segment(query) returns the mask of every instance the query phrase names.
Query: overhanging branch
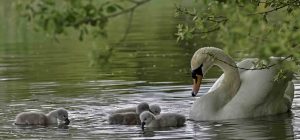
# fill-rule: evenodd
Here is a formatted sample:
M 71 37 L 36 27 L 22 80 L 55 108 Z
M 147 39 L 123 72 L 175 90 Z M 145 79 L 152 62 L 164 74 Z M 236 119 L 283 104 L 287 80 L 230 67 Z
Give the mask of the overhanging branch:
M 191 32 L 194 34 L 204 34 L 214 32 L 220 30 L 220 27 L 215 27 L 215 28 L 205 31 L 197 31 Z
M 276 11 L 283 8 L 287 7 L 289 5 L 284 5 L 277 7 L 266 11 L 254 13 L 248 14 L 247 16 L 257 15 L 261 15 L 270 13 L 274 11 Z
M 128 8 L 116 13 L 108 15 L 95 18 L 85 18 L 76 22 L 75 24 L 74 22 L 74 26 L 77 26 L 82 24 L 87 23 L 98 21 L 104 19 L 112 18 L 117 16 L 125 14 L 135 10 L 138 7 L 152 0 L 144 0 L 142 1 L 134 1 L 135 5 L 129 8 Z M 132 0 L 131 1 L 132 3 Z

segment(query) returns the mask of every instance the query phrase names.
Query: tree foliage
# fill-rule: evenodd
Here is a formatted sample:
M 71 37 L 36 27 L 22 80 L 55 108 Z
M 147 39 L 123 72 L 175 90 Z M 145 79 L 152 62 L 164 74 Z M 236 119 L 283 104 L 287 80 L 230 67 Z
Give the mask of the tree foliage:
M 209 40 L 218 44 L 229 54 L 237 58 L 252 57 L 256 57 L 266 61 L 271 56 L 278 56 L 291 58 L 293 64 L 288 67 L 299 71 L 300 43 L 300 34 L 299 30 L 300 26 L 300 0 L 193 0 L 193 7 L 176 6 L 176 15 L 188 18 L 177 26 L 177 41 L 188 41 L 194 39 Z M 96 36 L 107 37 L 106 26 L 111 18 L 128 13 L 132 13 L 136 8 L 150 1 L 150 0 L 80 0 L 32 0 L 26 4 L 22 3 L 19 7 L 21 13 L 39 29 L 46 31 L 54 35 L 66 34 L 71 29 L 78 31 L 79 39 L 83 40 L 88 33 Z M 258 64 L 260 66 L 268 65 L 260 62 Z
M 293 63 L 295 63 L 291 66 L 298 70 L 299 63 L 297 59 L 300 55 L 300 34 L 299 30 L 300 24 L 300 1 L 296 0 L 236 0 L 232 1 L 228 0 L 205 0 L 201 1 L 195 1 L 195 6 L 186 8 L 181 6 L 176 6 L 176 16 L 186 16 L 190 19 L 182 23 L 177 26 L 178 32 L 176 33 L 177 37 L 177 41 L 183 41 L 190 40 L 194 38 L 210 39 L 218 43 L 221 43 L 226 52 L 236 57 L 257 57 L 266 60 L 271 56 L 290 57 L 292 56 Z
M 72 28 L 79 32 L 79 39 L 83 40 L 85 35 L 90 34 L 96 36 L 106 37 L 107 35 L 105 28 L 107 24 L 111 18 L 116 17 L 120 15 L 132 12 L 139 6 L 149 1 L 150 0 L 114 0 L 116 1 L 108 0 L 55 0 L 32 0 L 28 3 L 24 4 L 23 0 L 18 6 L 20 13 L 35 25 L 37 30 L 43 30 L 55 35 L 53 36 L 63 34 L 68 32 L 67 30 Z

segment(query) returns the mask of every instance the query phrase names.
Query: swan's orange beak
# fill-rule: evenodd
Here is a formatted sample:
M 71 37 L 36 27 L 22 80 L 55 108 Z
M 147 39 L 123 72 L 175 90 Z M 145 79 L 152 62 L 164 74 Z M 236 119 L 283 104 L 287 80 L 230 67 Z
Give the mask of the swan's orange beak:
M 203 76 L 201 75 L 199 75 L 197 74 L 195 79 L 193 79 L 193 83 L 192 96 L 195 97 L 197 95 L 198 91 L 199 91 Z

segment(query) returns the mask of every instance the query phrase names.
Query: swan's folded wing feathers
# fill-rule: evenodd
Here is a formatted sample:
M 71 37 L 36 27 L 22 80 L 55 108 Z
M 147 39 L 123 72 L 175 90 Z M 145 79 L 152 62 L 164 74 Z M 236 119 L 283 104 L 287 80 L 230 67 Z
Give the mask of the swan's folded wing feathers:
M 240 74 L 244 72 L 245 71 L 246 71 L 245 69 L 248 69 L 253 68 L 254 64 L 254 60 L 255 61 L 258 59 L 247 58 L 249 59 L 245 59 L 238 63 L 237 62 L 237 67 L 242 68 L 244 69 L 239 69 L 238 69 Z M 220 86 L 220 84 L 224 77 L 224 74 L 222 74 L 216 81 L 209 90 L 208 93 L 216 89 Z
M 228 111 L 232 113 L 223 113 L 229 115 L 225 117 L 231 118 L 229 116 L 233 117 L 238 114 L 240 117 L 247 117 L 252 116 L 252 117 L 268 115 L 281 113 L 286 112 L 289 107 L 286 99 L 283 97 L 289 95 L 285 95 L 285 91 L 288 85 L 288 78 L 284 81 L 274 82 L 274 77 L 278 69 L 275 67 L 271 67 L 273 68 L 262 70 L 247 70 L 240 74 L 241 81 L 241 85 L 236 95 L 224 108 L 224 112 Z M 239 105 L 238 107 L 235 105 Z

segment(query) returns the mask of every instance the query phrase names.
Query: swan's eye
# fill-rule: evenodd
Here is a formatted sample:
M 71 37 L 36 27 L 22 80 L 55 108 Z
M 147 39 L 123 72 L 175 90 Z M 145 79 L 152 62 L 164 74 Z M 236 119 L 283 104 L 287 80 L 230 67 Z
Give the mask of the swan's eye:
M 193 79 L 197 79 L 197 76 L 195 75 L 199 75 L 203 76 L 202 68 L 203 64 L 202 63 L 199 67 L 193 70 L 192 71 L 192 77 Z

